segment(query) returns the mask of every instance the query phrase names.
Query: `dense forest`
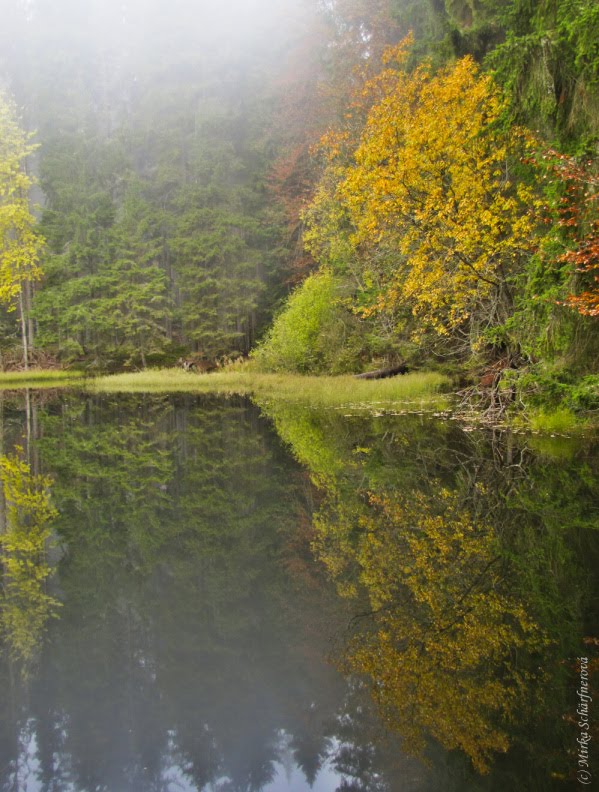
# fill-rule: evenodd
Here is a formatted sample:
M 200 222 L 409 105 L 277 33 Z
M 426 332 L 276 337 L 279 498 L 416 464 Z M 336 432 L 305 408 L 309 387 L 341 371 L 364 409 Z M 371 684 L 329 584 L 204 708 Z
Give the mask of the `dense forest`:
M 59 364 L 101 371 L 172 365 L 184 355 L 222 363 L 249 354 L 261 370 L 338 374 L 398 363 L 499 378 L 522 396 L 582 411 L 596 407 L 599 297 L 599 8 L 593 0 L 301 0 L 236 2 L 219 11 L 215 4 L 152 0 L 17 0 L 4 10 L 0 41 L 0 350 L 3 368 Z

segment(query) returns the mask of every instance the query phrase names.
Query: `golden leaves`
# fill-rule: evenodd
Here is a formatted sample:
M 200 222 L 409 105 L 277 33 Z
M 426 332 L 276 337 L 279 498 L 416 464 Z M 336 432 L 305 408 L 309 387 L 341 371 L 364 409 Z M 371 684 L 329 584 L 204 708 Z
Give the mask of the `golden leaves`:
M 398 59 L 403 68 L 387 68 L 366 84 L 363 92 L 371 98 L 371 107 L 352 153 L 347 152 L 348 136 L 344 137 L 345 152 L 328 142 L 330 167 L 323 180 L 327 182 L 327 222 L 323 222 L 325 196 L 319 191 L 306 215 L 308 245 L 317 258 L 325 250 L 335 252 L 330 239 L 344 237 L 366 273 L 380 258 L 388 262 L 379 293 L 365 309 L 365 314 L 393 310 L 398 303 L 409 307 L 422 326 L 432 327 L 441 335 L 464 323 L 473 313 L 505 291 L 506 282 L 523 255 L 534 251 L 535 203 L 531 188 L 521 184 L 515 187 L 510 176 L 510 163 L 517 159 L 520 146 L 526 144 L 519 131 L 502 132 L 498 122 L 505 105 L 490 77 L 481 75 L 470 56 L 434 74 L 426 62 L 409 73 L 403 69 L 407 44 L 403 42 L 397 54 L 388 53 L 387 64 Z
M 39 280 L 42 274 L 39 260 L 42 240 L 35 230 L 35 219 L 30 211 L 28 194 L 33 182 L 25 167 L 26 160 L 37 147 L 30 142 L 32 136 L 20 129 L 15 104 L 0 93 L 0 301 L 8 305 L 10 310 L 14 308 L 14 300 L 20 294 L 23 282 Z

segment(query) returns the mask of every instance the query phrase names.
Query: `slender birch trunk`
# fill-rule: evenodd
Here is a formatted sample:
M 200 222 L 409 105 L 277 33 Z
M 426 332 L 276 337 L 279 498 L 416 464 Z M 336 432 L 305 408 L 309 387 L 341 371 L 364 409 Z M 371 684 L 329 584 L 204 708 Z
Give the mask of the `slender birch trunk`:
M 25 314 L 23 292 L 23 288 L 20 289 L 19 296 L 19 301 L 21 325 L 23 352 L 23 361 L 25 370 L 28 370 L 29 366 L 29 355 L 27 331 L 27 324 Z

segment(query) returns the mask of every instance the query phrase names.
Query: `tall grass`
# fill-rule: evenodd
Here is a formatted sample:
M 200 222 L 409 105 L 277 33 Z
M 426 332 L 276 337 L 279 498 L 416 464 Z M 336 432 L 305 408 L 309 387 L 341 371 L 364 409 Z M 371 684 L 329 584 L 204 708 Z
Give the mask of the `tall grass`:
M 284 374 L 263 374 L 240 368 L 205 374 L 193 374 L 178 369 L 152 370 L 131 374 L 122 374 L 96 378 L 88 383 L 88 388 L 101 392 L 184 392 L 255 395 L 265 398 L 281 399 L 291 402 L 330 407 L 389 407 L 395 404 L 413 404 L 440 408 L 445 406 L 447 400 L 438 391 L 449 382 L 443 375 L 431 372 L 416 373 L 382 380 L 357 380 L 351 376 L 308 376 Z
M 0 390 L 5 389 L 10 389 L 56 387 L 70 386 L 82 384 L 85 380 L 84 376 L 80 372 L 74 371 L 31 369 L 26 371 L 14 371 L 0 372 Z

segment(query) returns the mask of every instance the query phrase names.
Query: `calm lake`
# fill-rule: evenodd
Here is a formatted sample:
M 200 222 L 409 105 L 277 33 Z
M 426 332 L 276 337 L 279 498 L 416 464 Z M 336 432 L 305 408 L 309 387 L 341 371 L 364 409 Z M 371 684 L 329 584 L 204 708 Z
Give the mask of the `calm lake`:
M 414 414 L 366 416 L 347 410 L 314 411 L 288 404 L 177 395 L 91 395 L 39 391 L 2 396 L 2 485 L 0 516 L 3 587 L 1 603 L 0 790 L 19 792 L 304 792 L 380 792 L 569 789 L 577 782 L 579 659 L 598 655 L 598 456 L 586 442 L 464 427 L 449 418 Z

